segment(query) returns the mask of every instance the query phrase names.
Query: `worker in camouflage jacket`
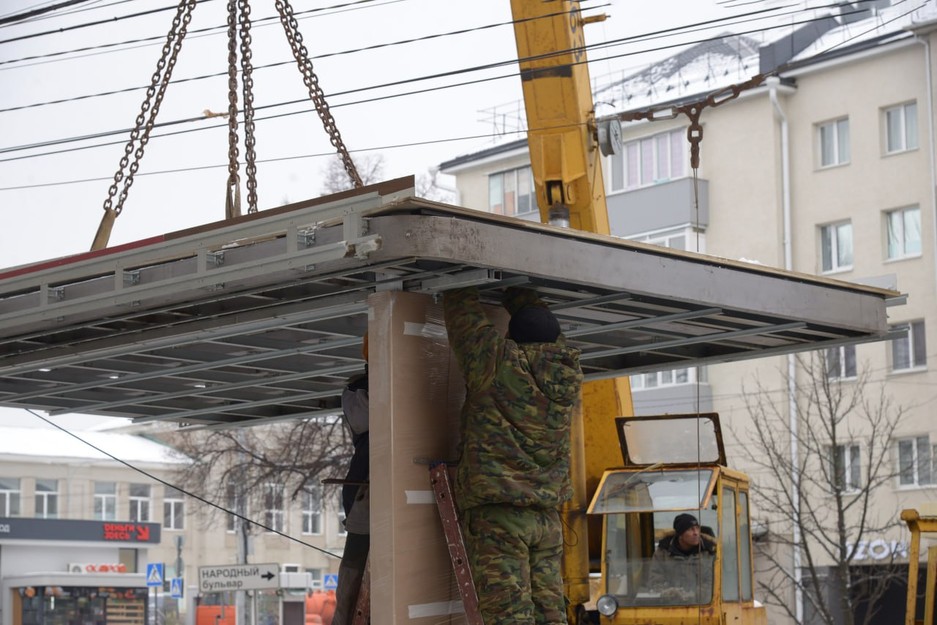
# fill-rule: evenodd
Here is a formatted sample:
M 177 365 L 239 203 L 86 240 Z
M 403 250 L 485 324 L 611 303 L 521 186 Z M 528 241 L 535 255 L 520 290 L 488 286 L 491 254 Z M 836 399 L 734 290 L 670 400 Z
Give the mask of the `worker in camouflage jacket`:
M 556 318 L 531 289 L 507 288 L 502 303 L 511 315 L 508 336 L 503 336 L 485 314 L 475 287 L 448 291 L 443 299 L 448 338 L 466 382 L 466 397 L 461 416 L 461 456 L 456 473 L 455 488 L 465 542 L 479 598 L 481 614 L 486 625 L 566 625 L 561 565 L 563 541 L 559 507 L 572 496 L 569 469 L 571 416 L 579 400 L 582 378 L 578 350 L 567 345 Z

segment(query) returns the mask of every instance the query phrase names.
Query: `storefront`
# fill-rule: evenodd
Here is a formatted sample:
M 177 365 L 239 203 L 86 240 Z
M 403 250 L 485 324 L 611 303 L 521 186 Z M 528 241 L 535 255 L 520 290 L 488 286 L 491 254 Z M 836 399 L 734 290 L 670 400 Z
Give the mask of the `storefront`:
M 3 625 L 146 625 L 150 590 L 146 581 L 147 548 L 160 542 L 160 524 L 51 519 L 0 518 L 0 608 Z

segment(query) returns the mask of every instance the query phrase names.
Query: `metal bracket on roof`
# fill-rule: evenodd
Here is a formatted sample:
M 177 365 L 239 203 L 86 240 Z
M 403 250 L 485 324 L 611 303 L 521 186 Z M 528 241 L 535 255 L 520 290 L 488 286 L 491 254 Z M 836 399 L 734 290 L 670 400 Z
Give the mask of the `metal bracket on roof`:
M 297 231 L 297 244 L 299 248 L 308 248 L 314 246 L 316 238 L 316 228 L 305 228 Z
M 421 292 L 430 293 L 452 289 L 477 286 L 501 281 L 501 273 L 499 270 L 487 269 L 472 269 L 452 274 L 429 279 L 422 281 L 417 291 Z
M 126 287 L 137 286 L 140 282 L 140 270 L 131 270 L 129 271 L 123 271 L 123 286 Z
M 210 251 L 206 252 L 206 265 L 214 267 L 219 267 L 224 265 L 224 260 L 225 254 L 223 250 L 217 251 Z
M 63 301 L 65 298 L 65 291 L 64 287 L 47 287 L 48 299 L 50 301 Z

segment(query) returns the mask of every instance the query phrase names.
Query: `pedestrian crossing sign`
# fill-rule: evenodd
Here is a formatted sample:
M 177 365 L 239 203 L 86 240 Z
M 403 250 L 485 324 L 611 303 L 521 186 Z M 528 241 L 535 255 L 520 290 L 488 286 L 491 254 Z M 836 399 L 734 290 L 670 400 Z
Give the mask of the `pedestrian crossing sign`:
M 183 598 L 184 591 L 183 590 L 183 579 L 180 577 L 176 577 L 170 579 L 170 596 L 173 598 Z
M 146 582 L 148 587 L 161 586 L 163 585 L 163 563 L 148 563 L 146 571 Z
M 333 590 L 337 588 L 338 580 L 338 574 L 327 574 L 323 576 L 323 588 L 327 590 Z

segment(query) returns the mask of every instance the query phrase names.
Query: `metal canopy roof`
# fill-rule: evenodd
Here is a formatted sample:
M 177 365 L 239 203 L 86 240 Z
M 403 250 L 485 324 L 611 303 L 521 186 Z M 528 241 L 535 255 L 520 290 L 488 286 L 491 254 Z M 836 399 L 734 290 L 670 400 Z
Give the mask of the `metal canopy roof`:
M 409 178 L 130 244 L 0 272 L 0 405 L 38 409 L 55 413 L 75 412 L 131 417 L 138 421 L 165 420 L 189 426 L 231 427 L 334 413 L 343 380 L 363 368 L 359 344 L 367 323 L 366 298 L 375 291 L 393 289 L 434 292 L 461 285 L 479 284 L 495 303 L 502 288 L 515 284 L 534 284 L 561 320 L 566 336 L 582 350 L 582 363 L 587 379 L 764 356 L 887 336 L 885 302 L 897 293 L 489 215 L 414 198 Z

